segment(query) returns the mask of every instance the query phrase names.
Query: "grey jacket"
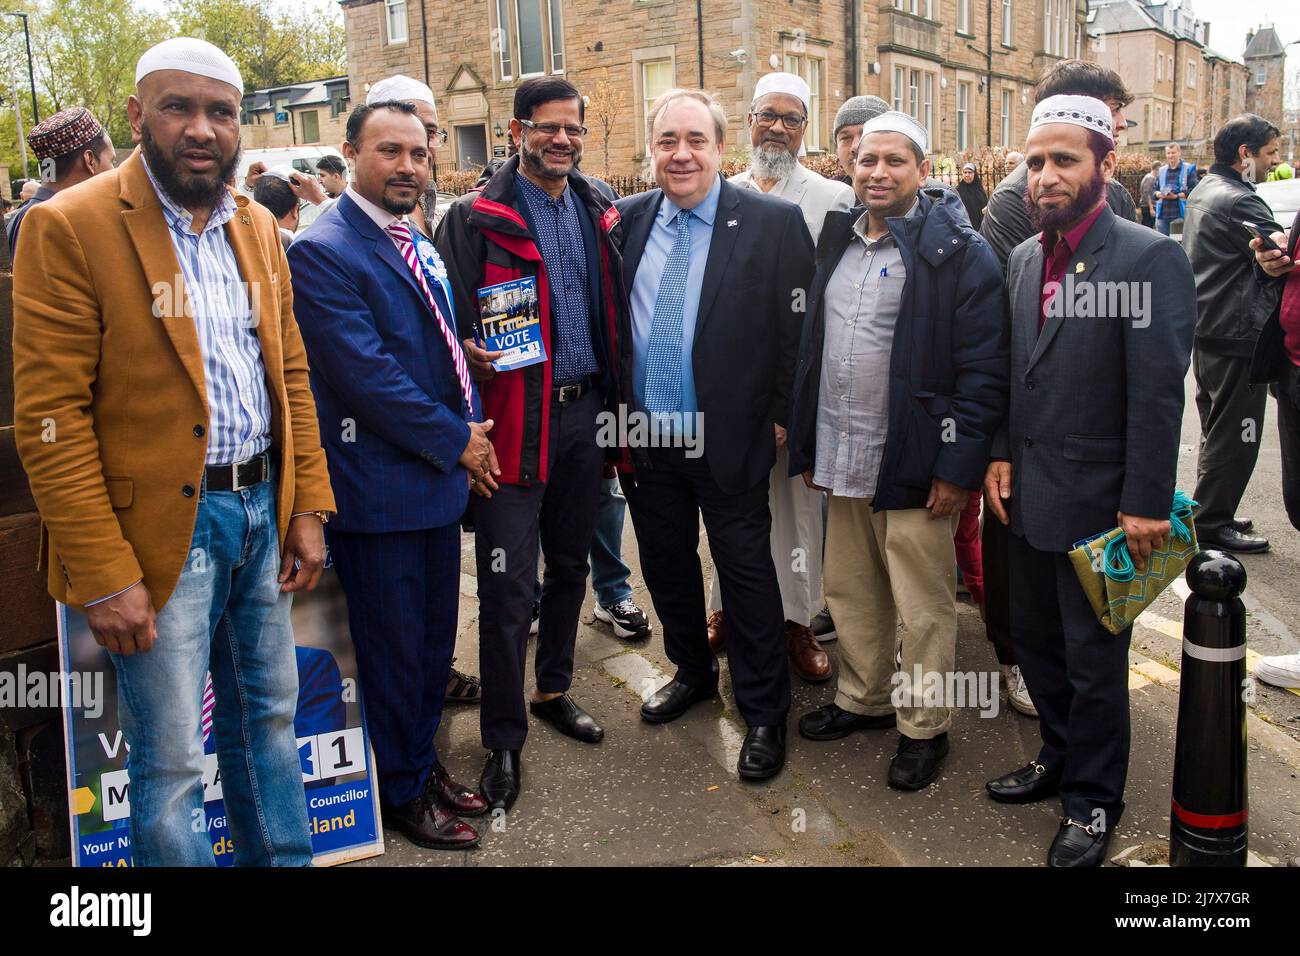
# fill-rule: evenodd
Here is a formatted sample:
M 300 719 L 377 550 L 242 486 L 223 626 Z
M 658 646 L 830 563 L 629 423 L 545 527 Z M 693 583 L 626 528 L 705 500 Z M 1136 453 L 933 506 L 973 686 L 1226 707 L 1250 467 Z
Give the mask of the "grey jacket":
M 1189 364 L 1195 315 L 1195 291 L 1191 268 L 1177 243 L 1149 228 L 1121 219 L 1105 208 L 1079 244 L 1057 296 L 1061 306 L 1038 332 L 1044 260 L 1037 235 L 1019 244 L 1010 257 L 1008 285 L 1011 321 L 1009 417 L 994 441 L 993 457 L 1012 461 L 1011 529 L 1039 550 L 1064 552 L 1083 539 L 1117 526 L 1117 512 L 1151 518 L 1168 518 L 1174 489 L 1184 398 L 1184 379 Z M 1094 301 L 1109 301 L 1089 314 L 1083 293 L 1090 286 Z M 1130 298 L 1126 310 L 1117 292 L 1122 288 Z
M 1254 256 L 1249 247 L 1251 236 L 1240 224 L 1246 220 L 1266 228 L 1269 233 L 1281 230 L 1267 204 L 1232 167 L 1215 164 L 1188 197 L 1183 233 L 1183 248 L 1195 273 L 1198 313 L 1195 338 L 1196 348 L 1217 354 L 1249 358 L 1266 315 L 1252 305 L 1259 288 L 1253 278 Z

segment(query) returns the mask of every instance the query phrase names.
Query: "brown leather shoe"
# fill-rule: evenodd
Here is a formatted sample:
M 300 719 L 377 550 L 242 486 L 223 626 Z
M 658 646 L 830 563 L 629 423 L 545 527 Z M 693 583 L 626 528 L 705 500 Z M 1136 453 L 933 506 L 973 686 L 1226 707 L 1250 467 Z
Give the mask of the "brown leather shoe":
M 719 652 L 724 648 L 725 638 L 723 610 L 718 610 L 711 613 L 707 620 L 707 632 L 709 648 L 715 653 Z
M 797 674 L 806 681 L 815 682 L 822 682 L 830 678 L 831 670 L 828 656 L 815 637 L 811 628 L 786 620 L 785 625 L 785 632 L 790 660 Z
M 432 797 L 439 806 L 457 815 L 472 817 L 481 815 L 487 811 L 488 803 L 484 797 L 451 779 L 444 766 L 437 762 L 434 767 L 426 786 L 426 793 Z
M 479 843 L 481 838 L 475 829 L 441 806 L 426 793 L 398 807 L 385 808 L 384 823 L 396 828 L 413 843 L 422 847 L 434 849 L 466 849 Z

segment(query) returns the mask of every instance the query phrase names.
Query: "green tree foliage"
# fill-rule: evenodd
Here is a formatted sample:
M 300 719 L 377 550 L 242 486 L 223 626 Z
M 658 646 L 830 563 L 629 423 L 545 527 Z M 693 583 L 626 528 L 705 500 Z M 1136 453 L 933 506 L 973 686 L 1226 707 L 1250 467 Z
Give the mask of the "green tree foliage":
M 342 20 L 336 4 L 329 2 L 297 5 L 291 10 L 274 10 L 258 0 L 168 0 L 168 6 L 178 34 L 202 37 L 227 52 L 239 66 L 247 89 L 263 88 L 346 73 L 345 38 Z

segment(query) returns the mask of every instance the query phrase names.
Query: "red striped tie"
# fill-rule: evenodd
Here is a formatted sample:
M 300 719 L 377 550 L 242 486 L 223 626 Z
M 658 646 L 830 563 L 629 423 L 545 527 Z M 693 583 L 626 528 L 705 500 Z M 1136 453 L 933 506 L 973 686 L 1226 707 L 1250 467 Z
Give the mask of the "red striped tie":
M 438 322 L 442 334 L 450 350 L 456 372 L 466 404 L 466 408 L 472 411 L 473 407 L 471 382 L 465 357 L 459 341 L 441 313 L 416 254 L 409 226 L 401 219 L 387 225 L 386 230 L 397 242 L 400 254 L 413 274 Z

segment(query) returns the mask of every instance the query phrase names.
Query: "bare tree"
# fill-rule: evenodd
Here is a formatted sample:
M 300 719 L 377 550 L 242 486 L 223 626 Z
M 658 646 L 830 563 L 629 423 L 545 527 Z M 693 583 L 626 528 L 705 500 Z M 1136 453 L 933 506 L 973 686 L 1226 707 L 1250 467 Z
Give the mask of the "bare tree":
M 592 91 L 586 98 L 586 115 L 589 122 L 596 122 L 601 135 L 603 162 L 603 174 L 607 179 L 610 174 L 609 151 L 609 142 L 615 121 L 627 110 L 627 97 L 623 90 L 608 81 L 608 77 L 598 81 Z

